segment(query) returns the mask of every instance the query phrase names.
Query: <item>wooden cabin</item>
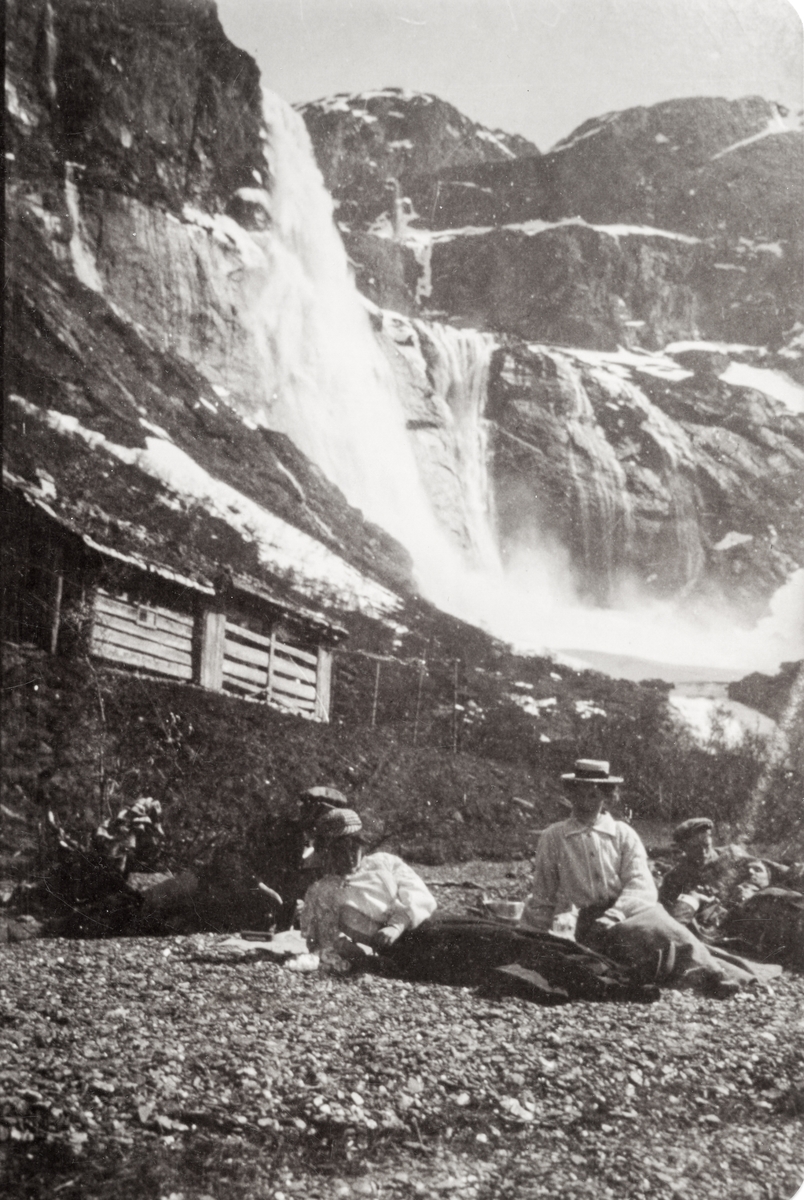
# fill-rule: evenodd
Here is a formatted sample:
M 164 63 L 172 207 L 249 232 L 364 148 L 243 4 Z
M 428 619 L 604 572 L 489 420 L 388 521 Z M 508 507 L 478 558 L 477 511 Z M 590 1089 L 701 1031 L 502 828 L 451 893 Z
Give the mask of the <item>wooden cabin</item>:
M 344 631 L 313 612 L 282 602 L 258 581 L 228 572 L 213 587 L 131 554 L 125 554 L 72 531 L 23 496 L 4 489 L 3 584 L 2 630 L 5 641 L 34 644 L 53 653 L 82 653 L 116 667 L 181 681 L 264 703 L 319 721 L 329 720 L 333 647 L 346 636 Z

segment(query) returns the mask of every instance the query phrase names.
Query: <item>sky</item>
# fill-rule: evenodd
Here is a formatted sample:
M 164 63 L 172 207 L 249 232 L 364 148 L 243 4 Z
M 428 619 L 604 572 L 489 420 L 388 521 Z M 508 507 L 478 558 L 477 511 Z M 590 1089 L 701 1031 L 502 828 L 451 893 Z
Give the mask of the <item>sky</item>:
M 729 99 L 757 94 L 799 113 L 804 105 L 804 37 L 801 18 L 803 0 L 607 0 L 218 0 L 219 17 L 230 40 L 253 55 L 262 71 L 263 84 L 294 104 L 333 94 L 396 86 L 434 93 L 477 122 L 527 137 L 545 151 L 587 119 L 609 112 L 686 96 L 722 96 Z

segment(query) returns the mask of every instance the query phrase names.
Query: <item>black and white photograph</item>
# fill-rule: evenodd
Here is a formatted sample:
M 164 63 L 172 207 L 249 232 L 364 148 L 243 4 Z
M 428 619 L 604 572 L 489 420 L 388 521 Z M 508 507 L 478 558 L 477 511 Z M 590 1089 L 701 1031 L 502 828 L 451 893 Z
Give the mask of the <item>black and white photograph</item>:
M 5 0 L 2 642 L 0 849 L 0 1193 L 23 1200 L 804 1200 L 804 0 Z

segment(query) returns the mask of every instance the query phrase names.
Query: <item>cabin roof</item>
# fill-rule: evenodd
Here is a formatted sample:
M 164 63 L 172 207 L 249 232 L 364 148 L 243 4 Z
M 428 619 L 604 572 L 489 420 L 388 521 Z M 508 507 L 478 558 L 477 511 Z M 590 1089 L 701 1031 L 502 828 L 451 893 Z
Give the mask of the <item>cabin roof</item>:
M 216 563 L 199 564 L 197 555 L 190 556 L 196 568 L 192 574 L 177 569 L 173 562 L 160 561 L 158 536 L 140 527 L 134 532 L 94 505 L 90 515 L 82 506 L 60 497 L 43 494 L 49 490 L 47 477 L 36 485 L 3 469 L 3 486 L 19 496 L 67 535 L 75 538 L 91 552 L 122 562 L 140 570 L 209 597 L 215 597 L 227 592 L 240 593 L 292 616 L 326 633 L 327 640 L 339 641 L 347 636 L 346 630 L 307 606 L 293 602 L 286 596 L 243 571 L 223 570 Z M 207 565 L 207 573 L 197 568 L 202 565 Z

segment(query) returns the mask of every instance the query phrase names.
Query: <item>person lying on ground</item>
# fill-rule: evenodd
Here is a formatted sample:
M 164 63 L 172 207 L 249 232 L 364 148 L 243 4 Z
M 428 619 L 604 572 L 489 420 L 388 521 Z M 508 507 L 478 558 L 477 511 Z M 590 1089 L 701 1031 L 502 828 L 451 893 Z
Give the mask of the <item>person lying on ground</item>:
M 385 852 L 364 855 L 361 820 L 357 813 L 348 809 L 333 809 L 322 816 L 315 827 L 315 839 L 322 877 L 310 887 L 305 895 L 301 923 L 310 950 L 319 953 L 323 964 L 337 971 L 344 971 L 365 957 L 364 947 L 381 951 L 390 948 L 405 930 L 415 928 L 435 912 L 436 901 L 419 875 L 399 857 Z
M 694 987 L 716 996 L 727 997 L 752 978 L 752 969 L 712 953 L 696 936 L 672 917 L 658 901 L 657 887 L 649 869 L 646 850 L 635 831 L 603 810 L 623 778 L 612 776 L 606 760 L 576 760 L 574 771 L 561 777 L 573 813 L 567 820 L 550 825 L 539 840 L 531 890 L 521 918 L 521 928 L 558 933 L 628 965 L 636 980 Z
M 302 912 L 302 928 L 310 951 L 318 952 L 324 968 L 343 975 L 359 965 L 411 980 L 462 986 L 491 985 L 496 992 L 519 994 L 553 1003 L 575 998 L 656 1000 L 658 991 L 632 982 L 630 974 L 596 953 L 560 938 L 520 931 L 477 916 L 443 916 L 436 911 L 436 901 L 418 874 L 401 859 L 389 853 L 363 854 L 362 823 L 356 813 L 341 809 L 324 815 L 316 828 L 315 843 L 327 873 L 307 891 Z
M 252 830 L 249 837 L 251 866 L 256 878 L 281 896 L 281 906 L 277 915 L 276 928 L 281 931 L 290 928 L 295 916 L 297 905 L 310 885 L 318 876 L 317 861 L 312 855 L 313 832 L 319 819 L 328 811 L 348 808 L 348 800 L 340 791 L 328 786 L 314 786 L 300 793 L 296 814 L 267 812 Z
M 729 908 L 719 928 L 719 940 L 721 944 L 755 956 L 761 961 L 773 961 L 798 970 L 804 970 L 804 895 L 801 890 L 786 885 L 792 873 L 783 865 L 778 876 L 774 868 L 781 865 L 751 858 L 746 865 L 746 878 L 735 888 L 735 902 Z M 782 886 L 774 886 L 777 878 Z

